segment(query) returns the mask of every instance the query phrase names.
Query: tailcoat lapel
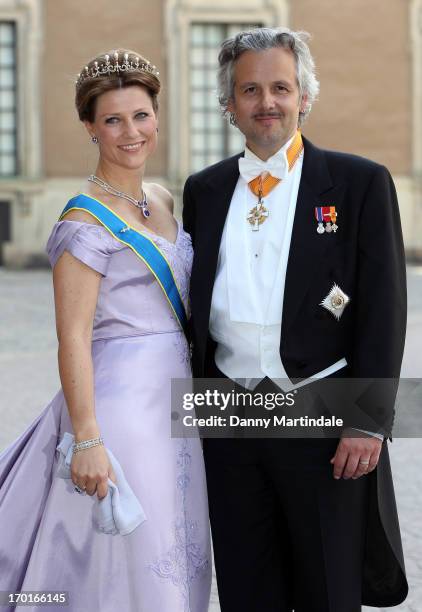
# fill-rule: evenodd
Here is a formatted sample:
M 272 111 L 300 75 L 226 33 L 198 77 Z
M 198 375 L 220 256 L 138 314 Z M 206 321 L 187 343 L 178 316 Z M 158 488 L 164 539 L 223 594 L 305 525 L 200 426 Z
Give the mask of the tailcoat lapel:
M 194 266 L 192 270 L 191 286 L 198 287 L 200 291 L 191 294 L 197 316 L 197 323 L 199 327 L 199 337 L 205 340 L 207 336 L 212 295 L 222 234 L 233 193 L 239 177 L 238 160 L 241 155 L 237 155 L 217 165 L 207 176 L 201 189 L 202 199 L 202 204 L 200 208 L 200 221 L 196 227 Z
M 293 227 L 286 275 L 283 306 L 282 329 L 281 338 L 285 337 L 300 305 L 305 296 L 310 282 L 314 275 L 313 262 L 317 260 L 316 255 L 322 250 L 321 237 L 316 231 L 317 224 L 314 218 L 314 210 L 316 206 L 321 206 L 324 198 L 333 198 L 335 194 L 335 189 L 328 169 L 324 152 L 312 145 L 307 139 L 303 137 L 304 147 L 304 159 Z
M 223 230 L 230 204 L 239 176 L 238 160 L 241 155 L 238 155 L 227 160 L 215 173 L 211 173 L 207 178 L 206 184 L 207 202 L 204 212 L 204 221 L 206 225 L 208 238 L 207 242 L 208 252 L 215 265 L 211 266 L 212 280 L 214 279 L 219 249 Z

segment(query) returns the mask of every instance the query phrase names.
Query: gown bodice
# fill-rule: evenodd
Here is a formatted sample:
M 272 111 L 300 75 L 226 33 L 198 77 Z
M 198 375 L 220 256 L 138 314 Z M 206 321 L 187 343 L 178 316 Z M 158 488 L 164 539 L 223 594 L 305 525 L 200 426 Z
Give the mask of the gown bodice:
M 93 340 L 179 331 L 180 327 L 158 282 L 142 260 L 128 247 L 112 236 L 103 226 L 82 222 L 64 220 L 55 224 L 47 244 L 47 252 L 52 268 L 66 250 L 79 260 L 102 275 L 93 326 Z M 165 256 L 172 270 L 182 298 L 186 308 L 188 304 L 189 282 L 193 254 L 190 237 L 178 222 L 178 230 L 175 243 L 170 242 L 164 238 L 150 232 L 143 233 L 154 242 Z

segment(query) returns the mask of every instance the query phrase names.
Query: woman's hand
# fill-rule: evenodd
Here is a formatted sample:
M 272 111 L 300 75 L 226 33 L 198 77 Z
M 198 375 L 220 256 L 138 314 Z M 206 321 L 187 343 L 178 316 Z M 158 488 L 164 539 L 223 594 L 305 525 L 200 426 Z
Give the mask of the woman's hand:
M 116 477 L 110 462 L 106 451 L 103 445 L 99 445 L 91 448 L 81 450 L 73 455 L 71 465 L 71 476 L 73 483 L 81 489 L 85 489 L 87 494 L 92 496 L 97 492 L 98 499 L 102 499 L 107 495 L 108 487 L 108 477 L 116 484 Z

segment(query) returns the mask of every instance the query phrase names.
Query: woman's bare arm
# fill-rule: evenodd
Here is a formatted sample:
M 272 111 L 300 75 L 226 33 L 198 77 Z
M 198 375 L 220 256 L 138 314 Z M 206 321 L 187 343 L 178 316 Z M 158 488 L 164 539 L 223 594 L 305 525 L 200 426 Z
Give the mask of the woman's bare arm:
M 95 413 L 93 364 L 91 354 L 92 329 L 101 278 L 100 274 L 93 270 L 65 251 L 56 264 L 53 273 L 56 314 L 56 324 L 59 343 L 58 356 L 60 378 L 74 433 L 76 442 L 101 436 Z M 87 493 L 94 494 L 96 489 L 99 497 L 104 497 L 107 492 L 107 479 L 110 474 L 114 477 L 106 452 L 102 446 L 81 451 L 74 456 L 72 462 L 72 481 L 79 486 L 86 486 Z
M 56 315 L 56 325 L 59 344 L 58 355 L 60 377 L 76 440 L 98 437 L 99 431 L 95 416 L 93 372 L 91 353 L 92 331 L 94 317 L 101 277 L 99 273 L 93 270 L 75 258 L 69 252 L 64 252 L 54 268 L 53 275 Z

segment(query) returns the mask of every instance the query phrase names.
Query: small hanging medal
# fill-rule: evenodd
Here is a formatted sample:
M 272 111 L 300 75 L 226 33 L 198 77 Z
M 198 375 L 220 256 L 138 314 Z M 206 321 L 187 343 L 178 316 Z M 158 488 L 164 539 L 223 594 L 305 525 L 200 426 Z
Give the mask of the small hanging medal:
M 335 232 L 337 231 L 338 227 L 337 223 L 336 225 L 337 213 L 334 206 L 331 206 L 330 209 L 330 214 L 332 225 L 332 231 Z
M 315 207 L 315 217 L 318 223 L 317 227 L 317 231 L 320 235 L 321 234 L 325 233 L 325 229 L 323 221 L 322 208 L 323 207 Z

